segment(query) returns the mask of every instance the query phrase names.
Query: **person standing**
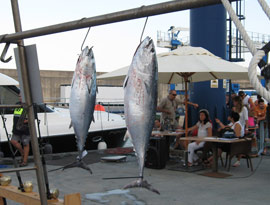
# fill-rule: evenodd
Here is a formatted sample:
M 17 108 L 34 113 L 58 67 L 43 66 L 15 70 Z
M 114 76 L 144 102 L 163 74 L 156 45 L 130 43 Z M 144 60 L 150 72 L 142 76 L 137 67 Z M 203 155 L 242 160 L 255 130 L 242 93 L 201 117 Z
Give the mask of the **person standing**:
M 248 95 L 243 92 L 245 91 L 239 91 L 238 95 L 239 95 L 242 100 L 243 105 L 247 108 L 248 112 L 248 120 L 250 125 L 253 126 L 254 126 L 254 116 L 255 104 L 253 102 L 252 98 Z
M 258 106 L 255 107 L 255 118 L 257 122 L 258 125 L 260 121 L 265 120 L 266 117 L 267 105 L 266 106 L 263 99 L 259 99 L 258 102 Z
M 14 113 L 13 122 L 13 126 L 11 142 L 14 147 L 17 148 L 21 155 L 20 167 L 22 167 L 27 166 L 28 158 L 30 147 L 30 134 L 29 130 L 28 121 L 26 117 L 23 121 L 23 123 L 24 129 L 18 129 L 18 124 L 19 120 L 23 113 L 24 109 L 22 108 L 15 108 Z M 21 104 L 21 96 L 19 96 L 20 101 L 19 104 Z
M 258 105 L 255 108 L 255 114 L 256 124 L 260 126 L 262 126 L 263 126 L 263 129 L 265 129 L 264 126 L 264 123 L 261 124 L 263 125 L 260 125 L 260 122 L 265 120 L 266 119 L 267 105 L 266 106 L 263 99 L 259 99 L 258 101 Z M 266 154 L 267 150 L 265 146 L 264 149 L 264 150 L 262 154 Z M 256 132 L 258 134 L 258 138 L 260 135 L 260 130 L 259 128 Z
M 250 96 L 245 94 L 244 91 L 239 91 L 238 94 L 242 100 L 244 106 L 246 106 L 248 110 L 256 108 L 255 107 L 255 106 L 251 97 Z
M 185 104 L 179 100 L 181 99 L 176 98 L 177 95 L 176 90 L 171 90 L 170 89 L 169 94 L 166 98 L 163 98 L 157 107 L 157 111 L 161 112 L 161 124 L 163 124 L 167 122 L 171 125 L 173 129 L 177 129 L 181 127 L 178 123 L 176 119 L 176 110 L 180 104 Z M 193 105 L 196 109 L 198 106 L 199 105 L 191 102 L 188 102 L 188 104 Z
M 248 134 L 248 126 L 249 128 L 248 121 L 248 111 L 247 107 L 243 105 L 243 102 L 241 97 L 240 96 L 236 96 L 235 98 L 234 96 L 233 102 L 234 108 L 233 106 L 233 111 L 238 113 L 240 117 L 239 120 L 239 121 L 244 129 L 244 134 Z M 233 167 L 237 167 L 241 165 L 240 164 L 241 155 L 238 155 L 237 160 L 233 165 Z
M 245 129 L 245 134 L 249 133 L 248 132 L 248 111 L 246 107 L 246 106 L 243 105 L 243 102 L 240 96 L 235 96 L 233 99 L 233 104 L 234 106 L 232 110 L 235 112 L 236 112 L 240 115 L 240 119 L 239 120 L 243 128 L 244 127 Z

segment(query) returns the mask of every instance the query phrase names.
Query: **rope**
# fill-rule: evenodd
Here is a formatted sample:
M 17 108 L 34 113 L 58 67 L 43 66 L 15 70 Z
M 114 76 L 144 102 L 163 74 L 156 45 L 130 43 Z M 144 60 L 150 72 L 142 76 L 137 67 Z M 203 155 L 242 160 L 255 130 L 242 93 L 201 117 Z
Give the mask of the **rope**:
M 258 1 L 262 8 L 265 13 L 268 17 L 270 20 L 270 9 L 268 5 L 265 1 L 266 0 L 258 0 Z
M 261 59 L 265 56 L 265 52 L 262 50 L 257 51 L 257 50 L 251 39 L 249 37 L 243 26 L 234 11 L 229 1 L 227 0 L 221 0 L 225 8 L 229 14 L 243 38 L 244 41 L 251 53 L 252 53 L 253 57 L 249 65 L 248 72 L 249 79 L 251 84 L 257 92 L 269 102 L 270 102 L 270 94 L 261 84 L 257 77 L 257 66 Z M 270 10 L 268 6 L 265 2 L 264 0 L 258 0 L 266 14 L 267 14 L 269 18 Z
M 262 50 L 258 50 L 255 54 L 251 60 L 250 65 L 249 63 L 248 74 L 250 81 L 251 85 L 255 88 L 259 95 L 260 95 L 266 99 L 268 103 L 269 101 L 270 103 L 270 94 L 268 90 L 267 92 L 267 89 L 263 87 L 257 77 L 257 66 L 261 59 L 265 56 L 265 52 Z

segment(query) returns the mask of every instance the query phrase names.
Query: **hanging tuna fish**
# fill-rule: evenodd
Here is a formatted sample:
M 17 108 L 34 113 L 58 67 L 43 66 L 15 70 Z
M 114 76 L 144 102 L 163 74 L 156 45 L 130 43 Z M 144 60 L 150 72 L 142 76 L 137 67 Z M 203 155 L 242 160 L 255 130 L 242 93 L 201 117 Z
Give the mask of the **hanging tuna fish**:
M 124 84 L 124 102 L 125 116 L 128 132 L 131 137 L 136 152 L 139 165 L 139 179 L 124 187 L 124 188 L 143 187 L 159 194 L 159 192 L 153 188 L 146 180 L 143 180 L 143 174 L 146 152 L 155 119 L 157 102 L 158 71 L 157 59 L 153 40 L 146 36 L 146 39 L 140 43 L 135 53 L 126 78 Z
M 88 132 L 91 122 L 95 120 L 93 116 L 96 99 L 97 86 L 96 83 L 96 68 L 94 56 L 93 52 L 91 48 L 86 47 L 79 56 L 76 67 L 73 77 L 71 87 L 70 103 L 69 105 L 71 120 L 71 126 L 73 126 L 76 138 L 77 146 L 79 154 L 76 161 L 73 163 L 64 167 L 64 169 L 74 167 L 80 167 L 85 169 L 92 173 L 91 169 L 82 161 L 85 143 L 88 135 Z

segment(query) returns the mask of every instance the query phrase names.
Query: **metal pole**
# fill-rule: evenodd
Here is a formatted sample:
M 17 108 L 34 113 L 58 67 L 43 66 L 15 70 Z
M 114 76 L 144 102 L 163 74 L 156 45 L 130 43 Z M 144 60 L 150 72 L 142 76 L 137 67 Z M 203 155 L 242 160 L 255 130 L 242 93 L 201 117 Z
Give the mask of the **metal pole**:
M 22 31 L 12 34 L 0 35 L 0 43 L 7 42 L 14 42 L 14 43 L 18 40 L 35 37 L 57 33 L 62 32 L 85 28 L 107 24 L 140 18 L 157 15 L 184 10 L 206 6 L 220 4 L 222 0 L 179 0 L 177 1 L 172 1 L 148 6 L 144 6 L 137 8 L 121 11 L 89 18 L 84 18 L 77 20 L 59 24 L 34 29 L 26 31 Z
M 24 44 L 23 40 L 20 40 L 17 42 L 19 55 L 21 68 L 22 78 L 25 95 L 26 105 L 28 109 L 28 116 L 29 126 L 31 138 L 31 143 L 34 159 L 35 164 L 37 169 L 36 172 L 39 191 L 41 204 L 43 205 L 47 205 L 47 202 L 45 190 L 44 176 L 42 166 L 40 159 L 40 155 L 38 143 L 37 139 L 37 135 L 35 125 L 34 110 L 32 100 L 28 75 L 28 71 L 25 53 Z M 17 0 L 11 0 L 12 9 L 14 21 L 15 29 L 16 32 L 22 32 L 21 22 L 20 17 L 18 2 Z
M 1 108 L 20 108 L 23 106 L 21 105 L 12 105 L 4 104 L 6 105 L 1 104 L 0 107 Z

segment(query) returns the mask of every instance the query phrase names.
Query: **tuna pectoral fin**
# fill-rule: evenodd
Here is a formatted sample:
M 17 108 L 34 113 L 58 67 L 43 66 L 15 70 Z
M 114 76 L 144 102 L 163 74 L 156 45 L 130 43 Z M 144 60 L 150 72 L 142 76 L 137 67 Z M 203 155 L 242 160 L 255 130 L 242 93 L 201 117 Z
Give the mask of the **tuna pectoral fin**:
M 63 167 L 63 170 L 70 168 L 79 167 L 87 170 L 91 173 L 89 174 L 92 174 L 92 172 L 90 168 L 81 160 L 76 160 L 76 161 Z
M 129 184 L 124 187 L 123 189 L 133 188 L 138 187 L 142 187 L 147 189 L 155 193 L 160 195 L 159 191 L 153 188 L 147 181 L 142 179 L 141 177 L 140 179 L 136 180 Z
M 123 88 L 125 88 L 127 86 L 128 80 L 129 79 L 128 74 L 125 79 L 123 84 Z
M 71 120 L 69 127 L 69 130 L 72 126 L 73 127 L 72 121 Z
M 123 141 L 125 141 L 130 138 L 131 139 L 132 139 L 130 134 L 128 130 L 127 130 L 123 139 Z

